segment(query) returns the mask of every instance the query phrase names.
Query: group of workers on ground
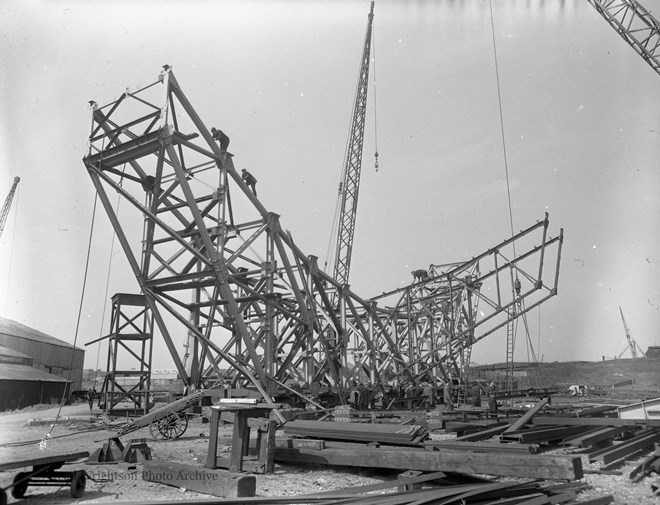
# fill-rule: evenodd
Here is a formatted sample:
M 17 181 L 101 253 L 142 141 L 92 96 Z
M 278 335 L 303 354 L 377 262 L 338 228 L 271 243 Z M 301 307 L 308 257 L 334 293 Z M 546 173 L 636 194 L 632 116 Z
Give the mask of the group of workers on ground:
M 404 387 L 400 386 L 396 380 L 389 384 L 388 398 L 402 404 L 410 410 L 415 406 L 434 409 L 439 405 L 443 405 L 445 410 L 453 410 L 458 401 L 458 392 L 463 386 L 456 385 L 451 377 L 445 384 L 434 386 L 431 382 L 409 383 Z M 385 403 L 386 397 L 380 389 L 373 394 L 365 384 L 360 383 L 353 386 L 349 391 L 348 401 L 350 405 L 359 410 L 367 410 L 373 407 L 380 408 L 386 407 Z M 486 384 L 475 382 L 466 390 L 465 403 L 475 407 L 482 407 L 482 396 L 485 396 L 488 407 L 492 411 L 497 411 L 497 403 L 493 394 L 495 387 L 494 383 Z
M 212 138 L 219 143 L 220 149 L 222 153 L 226 153 L 229 145 L 230 141 L 229 137 L 222 131 L 213 127 L 211 129 Z M 245 183 L 251 190 L 255 197 L 257 196 L 256 186 L 257 180 L 252 174 L 245 169 L 242 169 L 241 174 L 241 178 Z

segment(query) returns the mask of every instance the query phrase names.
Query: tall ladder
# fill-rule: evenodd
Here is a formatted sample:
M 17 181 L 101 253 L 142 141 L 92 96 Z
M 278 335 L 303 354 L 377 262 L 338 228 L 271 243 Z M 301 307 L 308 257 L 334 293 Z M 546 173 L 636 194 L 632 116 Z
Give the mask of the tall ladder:
M 514 278 L 513 268 L 511 268 L 510 272 L 513 301 L 508 313 L 507 330 L 506 372 L 506 385 L 509 390 L 513 389 L 514 377 L 514 361 L 515 339 L 515 325 L 518 311 L 517 310 L 520 300 L 519 296 L 520 292 L 520 280 Z

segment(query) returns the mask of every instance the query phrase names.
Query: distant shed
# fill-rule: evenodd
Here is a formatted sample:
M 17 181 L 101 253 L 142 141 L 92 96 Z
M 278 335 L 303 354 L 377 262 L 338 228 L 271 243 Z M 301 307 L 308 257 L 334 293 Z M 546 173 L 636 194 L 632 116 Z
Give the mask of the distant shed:
M 647 351 L 645 354 L 646 358 L 656 359 L 660 359 L 660 346 L 649 346 Z
M 77 390 L 82 389 L 82 376 L 84 360 L 84 350 L 37 330 L 12 320 L 0 317 L 0 346 L 14 351 L 32 359 L 32 367 L 64 379 L 65 383 L 68 374 L 71 384 L 71 390 Z M 71 370 L 69 376 L 69 366 Z
M 68 396 L 67 381 L 60 377 L 26 365 L 4 363 L 0 364 L 0 411 L 15 410 L 42 403 L 59 403 L 64 393 Z

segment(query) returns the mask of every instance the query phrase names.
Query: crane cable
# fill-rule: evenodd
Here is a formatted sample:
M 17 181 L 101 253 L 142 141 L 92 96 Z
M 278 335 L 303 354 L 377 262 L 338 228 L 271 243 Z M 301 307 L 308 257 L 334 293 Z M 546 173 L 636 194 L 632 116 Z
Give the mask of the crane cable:
M 338 230 L 339 225 L 338 218 L 340 207 L 342 201 L 343 187 L 343 180 L 339 185 L 335 208 L 332 220 L 331 232 L 329 238 L 326 250 L 326 257 L 324 263 L 324 271 L 327 271 L 328 264 L 334 261 L 334 255 Z
M 494 53 L 494 63 L 496 76 L 500 123 L 501 130 L 504 164 L 506 180 L 510 227 L 511 235 L 513 236 L 514 232 L 512 208 L 507 155 L 505 136 L 502 101 L 501 96 L 501 90 L 496 42 L 492 4 L 492 0 L 489 0 L 491 23 L 492 36 Z M 515 242 L 513 244 L 514 260 L 516 256 L 515 249 Z
M 510 229 L 512 238 L 514 235 L 513 216 L 507 154 L 506 145 L 500 80 L 494 23 L 494 18 L 492 4 L 492 0 L 489 0 L 489 5 L 494 56 L 494 62 L 496 77 L 499 112 L 503 154 L 506 182 Z M 537 359 L 532 344 L 524 305 L 524 301 L 521 298 L 518 302 L 523 308 L 522 318 L 526 333 L 528 350 L 528 356 L 531 346 L 531 354 L 536 366 L 537 379 L 540 386 L 542 383 L 542 379 Z M 511 268 L 512 278 L 512 290 L 514 290 L 514 304 L 519 295 L 520 283 L 518 275 L 516 270 L 514 281 L 513 276 L 513 267 Z M 515 262 L 517 258 L 515 241 L 512 242 L 513 254 L 513 261 Z M 514 331 L 512 343 L 515 344 L 515 333 Z M 539 322 L 540 320 L 540 305 L 539 307 Z M 515 328 L 517 331 L 517 323 Z
M 104 301 L 108 300 L 108 295 L 111 271 L 112 267 L 113 253 L 116 235 L 116 233 L 113 228 L 113 233 L 111 241 L 109 258 L 106 279 L 106 283 L 104 297 L 103 309 L 99 331 L 99 337 L 102 337 L 106 314 L 107 305 Z M 94 374 L 94 381 L 95 385 L 98 378 L 98 368 L 101 344 L 99 341 L 97 349 L 96 364 Z M 119 208 L 121 201 L 121 195 L 118 195 L 117 202 L 114 212 L 117 219 L 119 216 Z M 122 170 L 122 176 L 118 186 L 123 187 L 123 175 L 125 171 L 126 165 L 125 163 Z M 110 344 L 108 339 L 108 353 Z
M 379 170 L 379 164 L 378 159 L 379 155 L 378 150 L 377 122 L 377 109 L 376 76 L 376 58 L 375 35 L 375 29 L 372 25 L 372 52 L 373 56 L 372 61 L 372 80 L 373 84 L 374 106 L 374 132 L 375 154 L 374 152 L 375 162 L 374 167 L 376 172 L 380 171 Z
M 94 227 L 98 197 L 98 192 L 95 195 L 90 228 L 85 266 L 83 278 L 83 282 L 75 331 L 72 352 L 67 374 L 67 384 L 70 383 L 70 377 L 74 359 L 79 331 L 85 293 L 89 268 Z M 49 430 L 40 443 L 40 449 L 45 450 L 47 446 L 47 441 L 51 439 L 51 435 L 58 423 L 66 395 L 67 389 L 65 385 L 55 420 Z
M 18 208 L 20 193 L 20 186 L 17 186 L 14 200 L 15 202 L 13 206 L 14 210 L 14 218 L 12 234 L 10 246 L 9 261 L 8 267 L 7 284 L 5 298 L 4 314 L 7 314 L 7 306 L 9 298 L 10 288 L 11 284 L 10 279 L 11 279 L 12 263 L 17 221 L 18 212 Z
M 40 450 L 45 450 L 53 432 L 59 420 L 66 395 L 67 390 L 67 386 L 70 382 L 71 372 L 75 355 L 76 345 L 78 337 L 82 312 L 88 275 L 92 243 L 98 198 L 98 192 L 95 192 L 95 195 L 90 226 L 83 281 L 80 298 L 79 307 L 70 362 L 67 373 L 67 383 L 64 388 L 55 420 L 47 432 L 41 440 L 39 446 Z M 103 160 L 103 154 L 105 146 L 105 137 L 102 142 L 100 164 Z

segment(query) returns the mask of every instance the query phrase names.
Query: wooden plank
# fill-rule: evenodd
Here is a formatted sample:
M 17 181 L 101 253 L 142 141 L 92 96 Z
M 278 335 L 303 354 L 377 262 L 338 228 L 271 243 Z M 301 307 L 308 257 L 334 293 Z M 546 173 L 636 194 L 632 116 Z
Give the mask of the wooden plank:
M 84 452 L 68 453 L 45 456 L 29 459 L 18 460 L 0 464 L 0 471 L 10 470 L 20 468 L 24 468 L 32 466 L 39 466 L 74 461 L 78 459 L 89 457 L 89 452 L 85 451 Z
M 549 479 L 561 479 L 572 480 L 582 478 L 583 474 L 580 457 L 562 456 L 544 456 L 513 453 L 470 453 L 450 451 L 428 451 L 417 449 L 393 450 L 389 448 L 375 449 L 357 446 L 353 448 L 335 448 L 329 443 L 324 450 L 284 448 L 276 447 L 275 454 L 275 461 L 378 468 L 405 469 L 427 471 L 443 471 Z
M 201 467 L 168 461 L 148 460 L 143 463 L 142 479 L 147 481 L 156 482 L 180 488 L 184 488 L 194 491 L 215 496 L 231 498 L 242 497 L 254 497 L 256 492 L 256 477 L 252 475 L 235 474 L 222 470 L 212 470 Z
M 534 407 L 529 410 L 529 411 L 516 421 L 508 428 L 503 432 L 506 433 L 513 432 L 519 430 L 523 426 L 529 422 L 535 414 L 539 412 L 542 408 L 546 406 L 550 398 L 545 398 L 540 401 L 536 403 Z

